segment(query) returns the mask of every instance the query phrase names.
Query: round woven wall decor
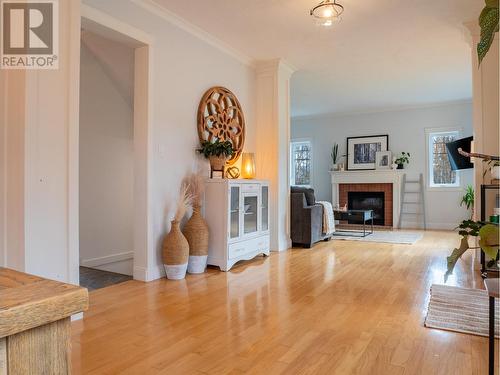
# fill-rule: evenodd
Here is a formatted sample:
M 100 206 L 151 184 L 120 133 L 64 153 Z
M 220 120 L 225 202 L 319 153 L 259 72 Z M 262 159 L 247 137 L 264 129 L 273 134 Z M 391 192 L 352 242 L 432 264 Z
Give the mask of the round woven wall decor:
M 205 92 L 199 104 L 197 120 L 198 132 L 200 142 L 205 141 L 215 141 L 216 138 L 222 141 L 230 140 L 233 146 L 234 154 L 226 163 L 228 166 L 234 164 L 242 153 L 245 139 L 245 122 L 243 112 L 240 103 L 234 94 L 226 88 L 222 87 L 213 87 Z

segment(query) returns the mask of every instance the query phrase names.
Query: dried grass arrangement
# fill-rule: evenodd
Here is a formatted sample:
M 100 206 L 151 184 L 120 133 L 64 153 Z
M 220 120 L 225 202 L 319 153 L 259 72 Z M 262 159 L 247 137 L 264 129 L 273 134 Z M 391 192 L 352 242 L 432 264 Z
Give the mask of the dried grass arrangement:
M 171 230 L 165 237 L 163 241 L 163 261 L 168 280 L 172 279 L 176 280 L 184 278 L 187 270 L 189 255 L 189 244 L 180 229 L 180 224 L 185 214 L 192 204 L 192 197 L 189 191 L 189 187 L 187 184 L 183 184 L 178 199 L 174 218 L 171 222 Z
M 189 252 L 188 273 L 204 273 L 206 268 L 208 255 L 209 229 L 207 224 L 203 218 L 201 212 L 204 190 L 204 180 L 202 176 L 193 173 L 186 178 L 186 183 L 188 187 L 189 193 L 192 197 L 193 201 L 193 214 L 184 227 L 183 233 L 189 244 Z

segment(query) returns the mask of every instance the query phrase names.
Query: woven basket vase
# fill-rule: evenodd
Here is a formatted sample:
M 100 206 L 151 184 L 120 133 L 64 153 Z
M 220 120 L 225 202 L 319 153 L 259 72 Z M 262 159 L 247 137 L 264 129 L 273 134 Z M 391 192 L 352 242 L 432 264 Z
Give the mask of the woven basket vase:
M 201 209 L 200 205 L 193 205 L 193 214 L 184 227 L 183 233 L 187 240 L 189 244 L 189 256 L 204 256 L 208 255 L 208 249 L 209 231 L 208 226 L 203 218 L 201 214 Z
M 182 233 L 180 229 L 180 223 L 175 220 L 171 222 L 171 230 L 163 240 L 163 262 L 166 267 L 171 266 L 187 266 L 189 255 L 189 246 L 188 242 Z M 167 271 L 167 277 L 170 278 L 168 274 Z M 177 276 L 173 278 L 181 278 Z
M 221 156 L 217 156 L 213 155 L 209 157 L 210 167 L 211 165 L 212 170 L 216 170 L 219 171 L 224 169 L 227 159 L 227 157 L 222 155 Z

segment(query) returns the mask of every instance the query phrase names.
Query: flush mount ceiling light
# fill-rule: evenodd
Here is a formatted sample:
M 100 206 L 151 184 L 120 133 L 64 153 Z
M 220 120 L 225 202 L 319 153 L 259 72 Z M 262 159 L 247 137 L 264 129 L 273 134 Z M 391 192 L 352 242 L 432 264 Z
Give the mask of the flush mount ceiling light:
M 316 6 L 310 10 L 310 15 L 314 17 L 319 24 L 323 26 L 332 26 L 335 21 L 339 21 L 341 19 L 340 16 L 344 11 L 344 7 L 335 0 L 323 0 Z

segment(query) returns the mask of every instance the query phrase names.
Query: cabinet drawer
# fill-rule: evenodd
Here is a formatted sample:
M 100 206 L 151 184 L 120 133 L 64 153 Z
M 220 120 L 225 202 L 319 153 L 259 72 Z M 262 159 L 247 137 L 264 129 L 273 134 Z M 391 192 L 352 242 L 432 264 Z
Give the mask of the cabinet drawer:
M 265 252 L 269 250 L 270 243 L 268 235 L 244 241 L 231 244 L 228 247 L 228 258 L 233 259 L 250 253 L 257 252 Z
M 242 185 L 241 189 L 243 193 L 258 193 L 260 188 L 260 185 L 258 184 L 242 184 Z

